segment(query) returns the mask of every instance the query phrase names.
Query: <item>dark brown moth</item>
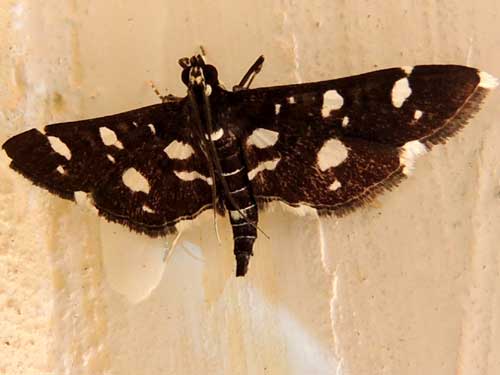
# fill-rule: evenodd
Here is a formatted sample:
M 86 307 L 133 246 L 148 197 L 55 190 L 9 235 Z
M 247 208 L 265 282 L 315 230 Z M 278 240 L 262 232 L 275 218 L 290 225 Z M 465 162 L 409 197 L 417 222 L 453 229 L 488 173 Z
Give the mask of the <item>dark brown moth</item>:
M 339 79 L 312 83 L 250 89 L 250 84 L 265 60 L 260 56 L 233 91 L 228 91 L 219 83 L 217 70 L 200 56 L 180 60 L 183 81 L 188 87 L 186 98 L 165 97 L 163 103 L 105 117 L 50 125 L 40 130 L 32 129 L 10 138 L 2 146 L 12 161 L 10 166 L 34 183 L 65 199 L 90 201 L 105 218 L 152 236 L 175 232 L 177 223 L 193 219 L 203 211 L 211 209 L 220 214 L 228 210 L 233 232 L 237 276 L 245 275 L 258 231 L 258 213 L 268 202 L 277 201 L 296 208 L 304 207 L 315 210 L 321 215 L 342 214 L 366 203 L 377 194 L 394 186 L 411 172 L 415 158 L 455 134 L 478 109 L 487 92 L 499 83 L 491 75 L 469 67 L 450 65 L 428 65 L 387 69 Z

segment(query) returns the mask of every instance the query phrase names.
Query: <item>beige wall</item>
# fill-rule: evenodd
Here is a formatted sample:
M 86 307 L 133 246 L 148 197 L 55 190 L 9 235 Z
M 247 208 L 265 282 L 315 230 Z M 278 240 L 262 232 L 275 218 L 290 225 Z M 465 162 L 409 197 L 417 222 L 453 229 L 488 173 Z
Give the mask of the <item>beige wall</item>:
M 498 143 L 500 139 L 500 92 L 495 92 L 464 132 L 419 160 L 413 176 L 369 206 L 337 221 L 295 217 L 279 208 L 261 215 L 261 226 L 272 239 L 258 238 L 248 277 L 234 279 L 230 226 L 221 218 L 222 245 L 217 244 L 210 216 L 206 214 L 184 233 L 164 268 L 162 261 L 164 241 L 142 238 L 114 225 L 103 223 L 90 213 L 36 188 L 9 169 L 4 154 L 0 159 L 0 374 L 131 374 L 444 374 L 500 374 L 499 301 L 500 179 Z M 452 63 L 476 66 L 500 77 L 500 4 L 499 0 L 453 1 L 352 0 L 278 1 L 113 0 L 25 1 L 0 0 L 0 143 L 17 132 L 48 123 L 108 114 L 158 102 L 148 84 L 149 80 L 177 95 L 184 95 L 176 59 L 193 53 L 201 43 L 229 88 L 237 82 L 252 61 L 262 52 L 268 60 L 254 87 L 334 78 L 384 67 L 430 63 Z

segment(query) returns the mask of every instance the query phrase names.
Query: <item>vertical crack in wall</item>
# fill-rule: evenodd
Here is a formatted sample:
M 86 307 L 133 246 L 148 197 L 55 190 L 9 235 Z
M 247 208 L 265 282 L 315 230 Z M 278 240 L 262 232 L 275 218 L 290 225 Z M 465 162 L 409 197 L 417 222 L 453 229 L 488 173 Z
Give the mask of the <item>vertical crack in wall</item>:
M 301 64 L 300 63 L 300 58 L 299 45 L 295 31 L 293 31 L 291 35 L 292 39 L 293 47 L 294 62 L 295 70 L 295 76 L 297 83 L 302 83 L 303 81 L 300 71 Z
M 323 223 L 319 216 L 320 215 L 316 215 L 316 219 L 318 223 L 318 231 L 320 246 L 320 250 L 321 262 L 325 272 L 329 274 L 330 274 L 330 271 L 328 265 L 326 253 L 326 241 L 324 232 L 323 227 Z
M 490 181 L 492 171 L 483 169 L 481 164 L 485 152 L 485 143 L 490 139 L 499 139 L 494 136 L 485 137 L 480 149 L 480 157 L 476 160 L 477 164 L 474 169 L 478 171 L 477 182 L 477 191 L 472 218 L 472 226 L 473 246 L 471 250 L 470 268 L 470 280 L 468 284 L 468 292 L 463 302 L 464 311 L 462 323 L 462 332 L 460 345 L 458 349 L 457 368 L 457 374 L 479 375 L 488 373 L 489 359 L 492 350 L 491 345 L 494 294 L 498 271 L 498 261 L 495 250 L 489 244 L 493 243 L 491 237 L 494 230 L 491 226 L 498 222 L 499 217 L 494 217 L 495 211 L 488 207 L 489 201 L 493 194 L 492 185 Z M 496 176 L 497 182 L 500 176 Z
M 338 274 L 337 269 L 332 273 L 332 295 L 330 303 L 330 309 L 331 329 L 333 340 L 333 351 L 336 358 L 338 362 L 336 373 L 341 375 L 343 372 L 343 361 L 341 355 L 341 349 L 339 345 L 341 341 L 337 334 L 335 325 L 336 317 L 336 311 L 338 300 L 339 292 L 338 294 L 339 282 Z
M 301 74 L 301 70 L 300 45 L 298 40 L 296 31 L 298 28 L 292 23 L 290 14 L 292 13 L 293 6 L 290 0 L 285 0 L 283 4 L 283 26 L 285 35 L 290 35 L 290 40 L 291 48 L 293 55 L 294 71 L 295 81 L 298 83 L 302 83 L 303 81 Z
M 468 47 L 465 61 L 465 65 L 470 66 L 472 60 L 472 56 L 474 51 L 474 36 L 470 36 L 468 40 Z

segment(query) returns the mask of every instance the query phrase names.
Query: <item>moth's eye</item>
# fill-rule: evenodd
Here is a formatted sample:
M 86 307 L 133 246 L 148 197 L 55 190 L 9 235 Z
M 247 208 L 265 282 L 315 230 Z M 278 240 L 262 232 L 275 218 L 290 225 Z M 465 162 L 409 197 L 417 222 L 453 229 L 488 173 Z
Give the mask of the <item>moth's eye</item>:
M 211 84 L 214 84 L 218 82 L 218 73 L 215 67 L 211 65 L 207 65 L 203 68 L 203 72 L 205 77 L 205 81 Z
M 186 85 L 188 85 L 189 81 L 189 75 L 190 69 L 188 66 L 187 68 L 183 69 L 181 76 L 182 82 Z

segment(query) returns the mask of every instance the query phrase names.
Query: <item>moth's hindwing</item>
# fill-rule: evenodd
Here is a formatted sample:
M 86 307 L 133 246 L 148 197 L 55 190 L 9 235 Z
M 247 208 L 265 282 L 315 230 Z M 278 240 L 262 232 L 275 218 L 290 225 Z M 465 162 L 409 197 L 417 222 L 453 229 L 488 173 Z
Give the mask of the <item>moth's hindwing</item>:
M 378 193 L 395 185 L 410 172 L 415 158 L 428 150 L 435 144 L 443 142 L 461 128 L 476 111 L 488 90 L 496 86 L 497 80 L 486 73 L 468 67 L 445 65 L 428 65 L 384 70 L 336 80 L 305 84 L 248 90 L 233 93 L 233 122 L 241 124 L 241 133 L 253 192 L 260 203 L 278 199 L 293 206 L 305 205 L 315 208 L 321 213 L 343 212 L 365 203 Z
M 194 144 L 192 130 L 186 122 L 186 105 L 182 99 L 151 106 L 107 117 L 45 126 L 44 133 L 33 129 L 9 139 L 3 146 L 11 160 L 11 167 L 38 185 L 66 199 L 90 201 L 98 210 L 100 214 L 113 221 L 126 225 L 132 229 L 152 235 L 164 234 L 175 230 L 174 225 L 181 220 L 192 219 L 204 210 L 212 207 L 211 194 L 211 181 L 204 156 L 198 146 Z

